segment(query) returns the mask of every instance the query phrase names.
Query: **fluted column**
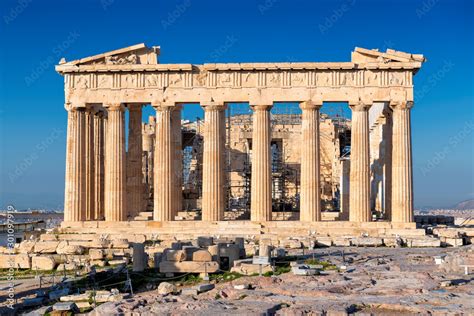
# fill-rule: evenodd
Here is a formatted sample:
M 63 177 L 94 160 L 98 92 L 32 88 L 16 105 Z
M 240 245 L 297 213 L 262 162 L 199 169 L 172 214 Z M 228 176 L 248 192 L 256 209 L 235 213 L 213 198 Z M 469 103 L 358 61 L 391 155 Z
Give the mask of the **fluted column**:
M 272 199 L 271 166 L 271 136 L 270 113 L 271 105 L 251 105 L 253 112 L 252 152 L 251 181 L 251 221 L 271 221 L 272 217 Z
M 68 112 L 67 140 L 66 163 L 65 188 L 64 221 L 81 221 L 85 220 L 85 199 L 86 195 L 85 186 L 85 116 L 84 108 L 67 108 Z
M 181 192 L 177 192 L 179 177 L 176 148 L 175 132 L 173 132 L 176 127 L 176 115 L 173 115 L 175 108 L 174 104 L 170 105 L 160 105 L 154 106 L 157 112 L 156 121 L 156 143 L 154 157 L 154 221 L 173 221 L 181 204 L 177 199 Z
M 203 165 L 202 204 L 202 221 L 220 221 L 224 219 L 225 201 L 225 110 L 226 106 L 219 104 L 204 104 L 205 117 L 204 136 Z
M 155 144 L 155 116 L 150 116 L 148 125 L 144 123 L 142 125 L 142 136 L 143 144 L 142 142 L 143 149 L 142 166 L 144 183 L 143 206 L 143 210 L 148 210 L 149 203 L 149 199 L 153 196 L 153 183 L 154 179 L 153 174 L 154 166 L 153 159 Z
M 406 102 L 392 102 L 391 106 L 393 110 L 392 167 L 392 197 L 391 201 L 392 205 L 391 213 L 393 222 L 414 222 L 413 205 L 413 182 L 412 159 L 411 134 L 411 121 L 410 112 L 414 102 L 404 101 Z
M 120 104 L 107 104 L 108 116 L 106 139 L 106 144 L 105 185 L 105 221 L 126 221 L 126 168 L 125 145 L 125 129 L 124 106 Z
M 181 119 L 182 105 L 175 105 L 171 114 L 171 122 L 172 136 L 174 152 L 174 172 L 173 191 L 175 204 L 174 207 L 174 214 L 177 215 L 177 213 L 183 209 L 182 204 L 183 204 L 182 197 L 183 175 L 183 159 L 182 142 Z
M 104 212 L 104 167 L 104 159 L 105 161 L 104 152 L 105 152 L 104 148 L 105 144 L 104 135 L 104 119 L 105 113 L 102 109 L 95 114 L 94 119 L 94 185 L 95 189 L 94 202 L 94 212 L 93 220 L 103 220 L 105 215 Z
M 127 164 L 127 210 L 128 216 L 132 218 L 142 211 L 143 201 L 142 167 L 142 153 L 143 149 L 142 142 L 142 104 L 128 104 L 129 114 L 129 128 L 128 141 Z
M 94 164 L 95 160 L 94 149 L 94 114 L 95 110 L 92 106 L 88 106 L 85 112 L 85 188 L 86 192 L 85 199 L 85 220 L 89 221 L 94 220 L 95 210 L 95 177 Z
M 349 220 L 355 222 L 366 222 L 371 221 L 370 192 L 370 179 L 369 132 L 368 111 L 371 104 L 360 102 L 355 104 L 349 104 L 352 111 L 351 136 L 350 173 L 350 187 Z
M 299 104 L 302 111 L 302 118 L 301 153 L 301 182 L 300 205 L 300 221 L 321 221 L 320 180 L 320 145 L 319 122 L 319 111 L 322 105 L 309 101 Z

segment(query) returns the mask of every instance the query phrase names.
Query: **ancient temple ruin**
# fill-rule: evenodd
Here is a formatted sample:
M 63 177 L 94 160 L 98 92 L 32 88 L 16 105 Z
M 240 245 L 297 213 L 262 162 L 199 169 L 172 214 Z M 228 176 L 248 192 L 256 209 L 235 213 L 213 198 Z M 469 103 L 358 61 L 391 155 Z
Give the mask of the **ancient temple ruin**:
M 55 68 L 65 79 L 65 107 L 68 112 L 65 205 L 64 227 L 77 227 L 86 229 L 146 227 L 157 232 L 181 228 L 212 233 L 212 229 L 258 231 L 291 233 L 291 229 L 307 230 L 368 229 L 373 231 L 414 228 L 410 111 L 413 105 L 413 77 L 425 61 L 423 55 L 405 53 L 389 49 L 385 53 L 356 47 L 349 62 L 334 62 L 191 64 L 161 64 L 158 60 L 160 49 L 141 44 L 69 62 L 63 59 Z M 339 119 L 321 114 L 320 110 L 332 103 L 346 103 L 353 116 L 349 119 Z M 182 119 L 182 111 L 189 103 L 199 103 L 204 110 L 204 119 L 190 122 Z M 271 113 L 282 102 L 299 104 L 298 113 Z M 234 103 L 247 104 L 252 113 L 233 115 L 227 113 Z M 142 108 L 146 105 L 152 105 L 157 115 L 142 124 Z M 128 111 L 128 133 L 124 120 Z

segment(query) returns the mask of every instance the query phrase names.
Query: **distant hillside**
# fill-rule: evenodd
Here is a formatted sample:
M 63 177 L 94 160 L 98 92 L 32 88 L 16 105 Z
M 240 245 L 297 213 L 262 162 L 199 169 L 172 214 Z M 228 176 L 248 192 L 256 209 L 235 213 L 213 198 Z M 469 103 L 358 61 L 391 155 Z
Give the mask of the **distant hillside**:
M 474 199 L 469 199 L 471 200 L 468 200 L 460 202 L 454 206 L 454 209 L 459 210 L 473 210 L 474 208 Z

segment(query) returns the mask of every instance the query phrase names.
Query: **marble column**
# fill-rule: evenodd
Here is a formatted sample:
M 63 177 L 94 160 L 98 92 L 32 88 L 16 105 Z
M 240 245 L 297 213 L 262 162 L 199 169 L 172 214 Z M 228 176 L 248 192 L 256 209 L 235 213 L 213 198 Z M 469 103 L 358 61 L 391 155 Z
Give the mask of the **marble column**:
M 370 201 L 370 163 L 369 130 L 368 111 L 371 105 L 367 103 L 359 102 L 358 103 L 349 105 L 352 111 L 351 140 L 350 169 L 350 183 L 349 220 L 353 222 L 368 222 L 372 220 Z
M 139 214 L 143 209 L 143 195 L 142 172 L 142 154 L 143 150 L 142 141 L 142 104 L 128 104 L 129 114 L 129 128 L 128 141 L 127 164 L 127 212 L 129 217 L 133 218 Z
M 174 140 L 175 133 L 173 133 L 176 124 L 174 116 L 175 104 L 169 105 L 158 105 L 154 106 L 157 112 L 156 121 L 156 141 L 154 157 L 154 211 L 153 215 L 154 221 L 171 221 L 175 219 L 180 204 L 177 199 L 178 195 L 177 191 L 178 185 L 176 184 L 179 180 L 178 167 L 176 160 L 176 140 Z
M 174 212 L 176 216 L 180 210 L 181 212 L 183 208 L 182 192 L 183 180 L 183 157 L 182 142 L 181 119 L 182 105 L 175 105 L 172 112 L 171 117 L 171 122 L 172 136 L 174 152 L 174 183 L 173 191 L 175 203 L 175 210 Z
M 94 210 L 95 212 L 93 218 L 95 220 L 103 220 L 105 215 L 104 212 L 104 165 L 105 159 L 104 152 L 105 152 L 104 148 L 105 144 L 104 135 L 104 122 L 105 110 L 99 110 L 94 117 L 94 185 L 95 189 L 94 202 Z
M 117 104 L 106 104 L 108 112 L 108 117 L 106 137 L 106 144 L 105 185 L 105 221 L 124 221 L 127 219 L 126 212 L 126 164 L 125 141 L 125 122 L 124 113 L 125 107 L 119 103 Z
M 203 167 L 202 198 L 202 221 L 220 221 L 224 219 L 225 201 L 225 112 L 226 106 L 222 104 L 204 104 L 205 117 L 204 134 Z
M 143 124 L 142 127 L 143 127 L 142 131 L 143 143 L 142 142 L 143 149 L 142 166 L 144 183 L 143 196 L 143 209 L 148 210 L 150 198 L 153 196 L 153 175 L 154 159 L 153 159 L 155 144 L 155 116 L 150 116 L 148 125 Z
M 309 101 L 299 104 L 302 110 L 301 157 L 301 182 L 300 205 L 300 221 L 306 221 L 308 222 L 321 220 L 320 181 L 320 154 L 319 111 L 322 105 Z
M 412 158 L 411 135 L 411 121 L 410 112 L 414 102 L 405 101 L 403 102 L 392 102 L 391 107 L 393 111 L 392 161 L 392 181 L 391 218 L 392 222 L 402 222 L 406 223 L 414 221 L 413 206 L 413 181 Z
M 85 129 L 85 110 L 82 108 L 67 108 L 68 112 L 67 140 L 66 163 L 65 188 L 64 221 L 85 221 L 85 201 L 86 197 L 85 176 L 85 140 L 86 136 Z
M 89 221 L 94 220 L 95 212 L 95 177 L 94 164 L 95 160 L 94 149 L 94 117 L 95 111 L 92 106 L 87 106 L 85 113 L 85 184 L 86 188 L 85 205 L 85 220 Z
M 252 152 L 251 181 L 251 221 L 271 221 L 272 217 L 272 185 L 271 181 L 272 176 L 271 171 L 271 135 L 270 112 L 272 105 L 251 105 L 253 112 Z

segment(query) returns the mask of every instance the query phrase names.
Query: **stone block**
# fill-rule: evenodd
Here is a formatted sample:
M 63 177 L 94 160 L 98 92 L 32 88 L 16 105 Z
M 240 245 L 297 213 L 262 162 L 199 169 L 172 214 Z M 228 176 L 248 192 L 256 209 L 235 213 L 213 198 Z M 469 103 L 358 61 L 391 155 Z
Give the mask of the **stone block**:
M 58 241 L 38 241 L 40 242 L 36 242 L 34 248 L 34 253 L 39 254 L 49 254 L 56 253 L 56 250 L 60 242 Z
M 133 271 L 136 272 L 140 272 L 144 271 L 146 267 L 147 257 L 147 256 L 144 249 L 144 244 L 142 243 L 134 243 L 133 246 L 133 261 L 132 259 L 133 265 Z
M 402 245 L 402 241 L 401 238 L 397 237 L 392 237 L 392 236 L 390 237 L 383 237 L 383 242 L 385 246 L 390 247 L 399 247 Z
M 351 243 L 353 246 L 366 247 L 376 247 L 383 246 L 383 242 L 382 238 L 370 237 L 359 237 L 357 238 L 353 238 L 351 239 Z
M 108 248 L 112 246 L 112 242 L 110 240 L 104 239 L 94 239 L 89 243 L 89 247 L 91 248 L 95 248 L 104 249 Z
M 119 259 L 110 260 L 109 259 L 108 264 L 113 266 L 115 265 L 128 264 L 129 260 L 128 258 L 121 258 Z
M 248 263 L 241 263 L 239 266 L 231 268 L 231 272 L 234 272 L 246 275 L 258 274 L 260 270 L 260 265 L 256 264 Z M 273 271 L 271 266 L 269 264 L 267 265 L 262 265 L 262 273 L 270 272 Z
M 79 255 L 84 253 L 84 249 L 82 246 L 76 245 L 70 245 L 68 241 L 61 241 L 58 245 L 56 249 L 56 253 L 58 254 L 62 254 L 73 255 L 77 254 Z
M 440 240 L 435 238 L 426 237 L 424 238 L 407 238 L 406 243 L 408 247 L 439 247 L 441 246 L 441 242 Z
M 209 284 L 200 284 L 195 286 L 194 288 L 200 293 L 206 292 L 211 290 L 215 288 L 215 285 L 213 284 L 207 283 Z
M 295 275 L 305 276 L 314 275 L 318 274 L 319 270 L 318 269 L 314 269 L 306 266 L 295 266 L 290 269 L 292 269 L 292 273 Z
M 18 268 L 23 269 L 31 269 L 31 259 L 28 254 L 0 254 L 0 269 Z
M 232 267 L 234 261 L 239 259 L 240 257 L 240 250 L 238 245 L 232 244 L 223 244 L 219 249 L 219 256 L 220 258 L 225 257 L 227 257 L 229 262 L 229 267 Z
M 166 252 L 166 261 L 178 262 L 185 261 L 187 256 L 186 257 L 186 252 L 182 250 L 170 250 Z
M 321 236 L 322 237 L 317 237 L 316 242 L 316 246 L 319 247 L 328 247 L 332 246 L 332 239 L 331 237 L 327 237 Z
M 112 242 L 112 248 L 118 248 L 120 249 L 129 248 L 129 241 L 126 239 L 114 239 Z
M 351 245 L 350 238 L 340 237 L 333 237 L 332 239 L 332 243 L 334 246 L 341 247 L 347 247 Z
M 159 284 L 158 289 L 158 294 L 163 295 L 173 294 L 177 293 L 177 287 L 173 284 L 167 282 L 163 282 Z
M 36 256 L 32 257 L 32 269 L 35 270 L 52 270 L 56 267 L 56 263 L 53 256 Z
M 285 239 L 280 241 L 280 247 L 291 249 L 301 249 L 302 247 L 302 243 L 300 240 L 290 239 Z
M 182 249 L 186 254 L 186 261 L 192 261 L 193 259 L 193 253 L 199 250 L 200 250 L 200 248 L 193 246 L 183 246 Z M 206 261 L 210 261 L 212 260 L 208 260 Z
M 93 266 L 100 267 L 104 267 L 106 265 L 106 261 L 102 260 L 91 260 L 90 263 Z
M 197 236 L 197 241 L 198 247 L 202 247 L 203 248 L 213 245 L 213 237 L 211 236 L 199 236 L 198 238 Z
M 60 299 L 61 302 L 73 302 L 88 301 L 89 299 L 89 293 L 83 293 L 81 294 L 77 294 L 61 296 Z
M 59 302 L 53 305 L 53 311 L 70 312 L 76 313 L 80 311 L 79 310 L 77 306 L 74 302 Z
M 192 261 L 199 262 L 208 262 L 212 261 L 212 256 L 210 252 L 206 250 L 198 250 L 192 254 Z
M 463 238 L 443 238 L 442 240 L 442 244 L 446 246 L 459 247 L 463 245 Z
M 208 247 L 207 248 L 208 252 L 211 254 L 213 262 L 214 261 L 218 261 L 219 259 L 219 249 L 220 245 L 212 245 Z
M 91 260 L 100 260 L 104 258 L 105 253 L 103 249 L 90 249 L 89 252 L 89 256 Z
M 56 270 L 60 272 L 63 271 L 71 271 L 76 269 L 77 267 L 78 266 L 74 263 L 62 263 L 57 266 Z
M 34 246 L 35 248 L 36 241 L 25 240 L 21 242 L 18 251 L 19 249 L 19 253 L 24 254 L 29 254 L 34 252 Z
M 162 261 L 159 265 L 160 272 L 163 273 L 201 273 L 205 272 L 210 273 L 216 273 L 219 269 L 219 264 L 213 261 L 211 262 L 200 262 L 186 261 L 178 262 L 166 261 Z

